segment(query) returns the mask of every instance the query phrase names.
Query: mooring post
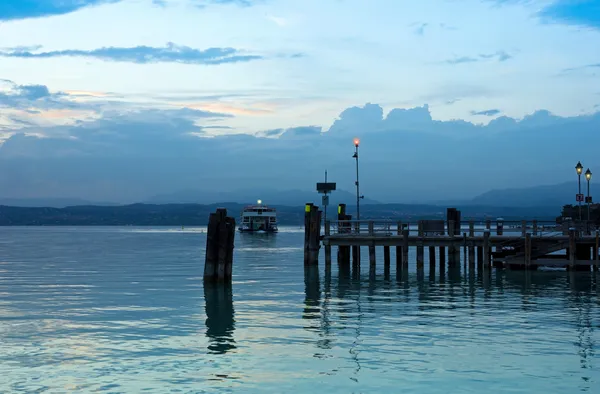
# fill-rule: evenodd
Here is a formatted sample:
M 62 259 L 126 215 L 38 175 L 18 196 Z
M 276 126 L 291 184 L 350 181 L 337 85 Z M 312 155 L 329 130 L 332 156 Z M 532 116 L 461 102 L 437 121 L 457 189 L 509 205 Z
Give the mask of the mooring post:
M 209 221 L 207 231 L 207 237 L 204 276 L 204 280 L 209 281 L 227 282 L 231 281 L 233 258 L 235 227 L 235 219 L 227 216 L 227 211 L 223 208 L 218 208 L 216 212 L 209 215 Z
M 597 271 L 599 270 L 599 257 L 600 237 L 600 231 L 596 229 L 595 234 L 595 243 L 594 252 L 593 256 L 595 261 L 594 270 Z
M 469 245 L 468 255 L 469 264 L 470 268 L 474 267 L 475 263 L 475 252 L 474 241 L 473 239 L 475 235 L 474 225 L 474 221 L 470 221 L 469 224 L 469 236 L 470 240 Z
M 341 233 L 346 234 L 350 232 L 349 221 L 352 216 L 346 215 L 346 204 L 338 204 L 338 232 Z M 350 261 L 350 246 L 338 246 L 338 256 L 337 254 L 338 265 L 342 266 L 343 269 L 349 269 Z
M 423 224 L 422 220 L 419 220 L 418 225 L 418 231 L 417 252 L 417 269 L 423 269 L 424 263 L 424 250 L 423 241 L 424 231 Z
M 526 220 L 522 220 L 521 223 L 522 236 L 525 237 L 527 228 L 527 222 Z
M 444 271 L 445 270 L 446 258 L 446 247 L 444 246 L 440 246 L 439 249 L 440 273 Z
M 308 213 L 309 217 L 308 242 L 308 256 L 305 257 L 305 265 L 318 265 L 318 257 L 320 246 L 321 217 L 322 213 L 317 206 L 310 204 L 310 207 L 307 203 L 306 209 L 311 209 Z
M 324 250 L 325 248 L 325 262 L 326 266 L 330 266 L 331 264 L 331 246 L 328 239 L 326 239 L 325 245 Z M 330 235 L 330 230 L 331 226 L 329 220 L 325 221 L 324 233 L 325 237 L 328 238 Z
M 533 236 L 537 236 L 538 234 L 538 222 L 537 220 L 533 220 L 532 224 L 533 228 Z
M 391 260 L 390 255 L 390 247 L 388 246 L 384 246 L 384 274 L 387 278 L 388 275 L 389 277 Z
M 358 245 L 353 245 L 351 249 L 352 249 L 352 258 L 353 266 L 358 267 L 360 264 L 360 246 Z M 360 227 L 361 222 L 357 220 L 354 224 L 354 231 L 355 235 L 359 235 L 361 230 Z
M 430 272 L 433 271 L 435 271 L 436 261 L 436 250 L 435 246 L 429 246 L 429 258 Z
M 371 242 L 368 247 L 369 251 L 369 261 L 371 269 L 376 265 L 376 256 L 375 251 L 376 253 L 374 242 Z M 373 236 L 375 235 L 374 228 L 374 221 L 369 221 L 368 224 L 368 234 L 369 236 Z
M 500 236 L 503 235 L 503 221 L 501 220 L 497 220 L 496 223 L 496 234 Z
M 484 232 L 483 241 L 483 247 L 482 266 L 484 271 L 489 268 L 490 252 L 489 240 L 490 234 L 490 232 L 487 228 Z
M 305 216 L 304 225 L 305 229 L 304 240 L 304 265 L 308 265 L 309 261 L 310 250 L 311 228 L 311 217 L 312 207 L 315 205 L 312 203 L 306 203 L 305 206 Z
M 402 247 L 400 246 L 396 246 L 396 270 L 399 271 L 402 269 Z M 402 235 L 402 222 L 398 220 L 397 227 L 397 235 L 400 236 Z
M 487 219 L 485 222 L 485 226 L 486 230 L 491 231 L 491 220 Z
M 451 243 L 448 249 L 449 264 L 452 268 L 456 263 L 456 259 L 455 261 L 456 256 L 454 243 L 455 233 L 455 227 L 454 220 L 448 220 L 448 234 L 451 240 Z
M 408 267 L 409 255 L 409 230 L 407 229 L 403 229 L 403 234 L 402 255 L 402 259 L 403 269 L 407 269 Z
M 576 233 L 575 228 L 570 228 L 569 231 L 569 257 L 570 265 L 569 263 L 570 270 L 574 271 L 575 270 L 576 262 Z
M 525 236 L 525 265 L 527 270 L 531 270 L 531 260 L 532 242 L 531 233 L 527 232 Z

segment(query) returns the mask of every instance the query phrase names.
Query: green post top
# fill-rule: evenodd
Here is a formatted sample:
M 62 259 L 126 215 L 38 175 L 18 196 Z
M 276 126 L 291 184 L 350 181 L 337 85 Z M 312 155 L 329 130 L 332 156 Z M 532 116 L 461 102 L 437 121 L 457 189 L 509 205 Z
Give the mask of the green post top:
M 307 203 L 305 206 L 305 211 L 306 213 L 310 213 L 311 211 L 311 209 L 313 205 L 313 203 Z

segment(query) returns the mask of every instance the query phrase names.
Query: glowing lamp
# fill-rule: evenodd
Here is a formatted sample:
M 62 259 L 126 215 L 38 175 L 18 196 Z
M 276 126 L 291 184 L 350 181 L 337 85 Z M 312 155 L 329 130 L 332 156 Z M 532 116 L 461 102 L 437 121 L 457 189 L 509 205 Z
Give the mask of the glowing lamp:
M 260 200 L 257 200 L 257 202 L 259 205 L 262 204 L 262 200 L 258 199 Z
M 355 138 L 353 142 L 354 142 L 355 147 L 358 147 L 360 142 L 361 141 L 357 138 Z
M 589 168 L 588 168 L 586 172 L 585 171 L 585 176 L 588 181 L 591 180 L 592 176 L 592 173 Z
M 579 162 L 578 162 L 575 168 L 576 170 L 578 175 L 581 175 L 583 168 L 582 164 Z

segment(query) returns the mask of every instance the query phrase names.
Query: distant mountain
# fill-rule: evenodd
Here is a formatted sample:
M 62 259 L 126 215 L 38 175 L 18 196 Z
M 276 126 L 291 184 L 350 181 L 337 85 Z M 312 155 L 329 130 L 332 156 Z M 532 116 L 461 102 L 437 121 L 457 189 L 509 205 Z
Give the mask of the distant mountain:
M 318 205 L 322 205 L 321 195 L 314 191 L 261 189 L 257 188 L 252 190 L 240 190 L 231 192 L 227 192 L 196 190 L 185 190 L 157 195 L 144 202 L 151 204 L 213 204 L 226 202 L 230 202 L 242 204 L 251 204 L 260 199 L 266 204 L 271 205 L 302 206 L 306 203 L 311 202 Z M 329 204 L 333 206 L 340 203 L 355 204 L 356 198 L 356 194 L 342 190 L 335 190 L 329 197 Z M 363 204 L 377 204 L 378 201 L 364 198 L 361 202 Z
M 462 203 L 472 205 L 495 206 L 529 207 L 546 206 L 561 207 L 566 204 L 576 204 L 575 200 L 578 189 L 578 182 L 568 182 L 559 184 L 551 185 L 536 186 L 528 188 L 518 188 L 491 190 L 478 196 L 471 200 Z M 600 185 L 591 183 L 591 189 L 590 194 L 597 197 L 596 200 L 600 199 Z M 582 178 L 582 193 L 587 196 L 587 182 Z
M 92 205 L 97 206 L 112 206 L 119 205 L 118 203 L 108 202 L 94 202 L 76 198 L 0 198 L 0 205 L 19 207 L 41 207 L 62 208 L 70 206 Z

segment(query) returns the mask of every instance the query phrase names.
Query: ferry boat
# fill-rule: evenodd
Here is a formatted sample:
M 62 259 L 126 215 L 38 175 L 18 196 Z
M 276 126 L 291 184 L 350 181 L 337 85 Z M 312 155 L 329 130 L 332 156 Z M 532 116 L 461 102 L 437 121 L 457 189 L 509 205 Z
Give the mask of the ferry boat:
M 245 206 L 241 214 L 241 223 L 239 229 L 240 232 L 264 233 L 276 233 L 278 230 L 277 224 L 276 209 L 262 204 L 262 200 L 258 200 L 256 205 Z

